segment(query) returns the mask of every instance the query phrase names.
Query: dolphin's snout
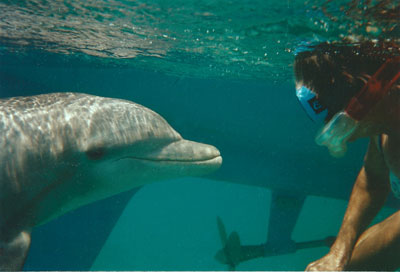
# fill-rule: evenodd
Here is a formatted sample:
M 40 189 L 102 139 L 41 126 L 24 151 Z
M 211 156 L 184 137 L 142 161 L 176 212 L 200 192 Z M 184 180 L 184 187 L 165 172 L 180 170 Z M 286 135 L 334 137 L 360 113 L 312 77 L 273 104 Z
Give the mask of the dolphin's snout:
M 218 149 L 213 146 L 196 142 L 186 140 L 182 139 L 171 143 L 153 152 L 146 157 L 147 162 L 151 161 L 167 171 L 174 174 L 175 177 L 182 176 L 199 176 L 214 172 L 222 165 L 222 158 Z
M 195 162 L 199 162 L 213 160 L 220 157 L 220 153 L 218 149 L 213 146 L 209 145 L 186 140 L 183 139 L 172 143 L 151 154 L 152 159 L 167 161 Z

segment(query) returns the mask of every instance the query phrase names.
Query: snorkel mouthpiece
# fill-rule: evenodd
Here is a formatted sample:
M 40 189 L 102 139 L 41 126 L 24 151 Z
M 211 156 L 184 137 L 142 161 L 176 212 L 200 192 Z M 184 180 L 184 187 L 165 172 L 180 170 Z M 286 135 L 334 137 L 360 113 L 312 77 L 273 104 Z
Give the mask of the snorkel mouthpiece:
M 344 156 L 347 150 L 347 142 L 356 130 L 358 126 L 358 122 L 352 118 L 345 112 L 342 111 L 336 114 L 323 128 L 321 132 L 317 134 L 315 140 L 318 145 L 327 147 L 331 155 L 338 158 Z

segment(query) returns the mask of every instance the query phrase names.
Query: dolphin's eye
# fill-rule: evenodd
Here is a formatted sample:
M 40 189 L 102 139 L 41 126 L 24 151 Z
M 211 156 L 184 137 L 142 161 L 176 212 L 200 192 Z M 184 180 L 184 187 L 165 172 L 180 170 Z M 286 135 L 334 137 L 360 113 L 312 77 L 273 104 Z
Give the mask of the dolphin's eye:
M 93 160 L 97 160 L 101 159 L 104 155 L 105 153 L 103 149 L 99 148 L 95 148 L 95 149 L 88 150 L 86 153 L 86 157 L 87 155 L 88 159 Z

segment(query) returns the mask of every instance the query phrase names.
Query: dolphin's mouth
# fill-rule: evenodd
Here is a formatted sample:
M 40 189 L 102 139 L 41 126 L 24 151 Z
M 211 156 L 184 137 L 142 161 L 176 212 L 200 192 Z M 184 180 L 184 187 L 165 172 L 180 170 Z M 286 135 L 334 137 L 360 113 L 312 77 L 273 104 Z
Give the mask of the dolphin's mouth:
M 151 158 L 145 158 L 141 157 L 129 156 L 122 157 L 116 160 L 117 161 L 121 160 L 128 159 L 143 161 L 153 162 L 174 163 L 194 163 L 199 162 L 197 163 L 206 162 L 210 162 L 215 160 L 216 161 L 220 159 L 222 160 L 222 157 L 219 155 L 214 157 L 201 159 L 171 159 Z
M 217 163 L 221 164 L 222 160 L 219 150 L 213 146 L 205 144 L 190 141 L 182 139 L 168 144 L 164 146 L 146 154 L 137 156 L 133 155 L 128 155 L 120 158 L 117 160 L 128 159 L 137 160 L 141 161 L 157 163 L 185 164 L 200 164 Z

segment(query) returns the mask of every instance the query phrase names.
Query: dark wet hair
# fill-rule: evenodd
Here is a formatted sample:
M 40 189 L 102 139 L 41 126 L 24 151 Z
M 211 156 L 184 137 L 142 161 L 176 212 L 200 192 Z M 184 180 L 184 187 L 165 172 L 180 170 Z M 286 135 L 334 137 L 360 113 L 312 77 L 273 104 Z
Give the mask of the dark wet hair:
M 369 77 L 373 75 L 387 59 L 400 55 L 400 48 L 395 42 L 377 42 L 367 41 L 355 44 L 344 42 L 326 43 L 322 43 L 308 48 L 309 50 L 298 53 L 295 59 L 294 68 L 296 83 L 300 82 L 317 94 L 318 99 L 322 105 L 327 107 L 328 111 L 327 122 L 335 114 L 346 107 L 352 97 L 358 93 L 365 84 Z

